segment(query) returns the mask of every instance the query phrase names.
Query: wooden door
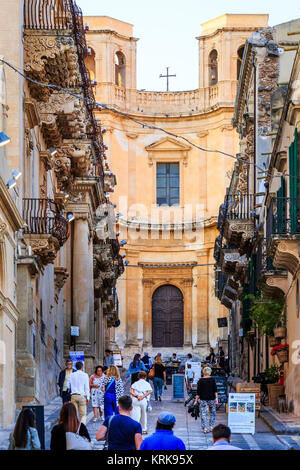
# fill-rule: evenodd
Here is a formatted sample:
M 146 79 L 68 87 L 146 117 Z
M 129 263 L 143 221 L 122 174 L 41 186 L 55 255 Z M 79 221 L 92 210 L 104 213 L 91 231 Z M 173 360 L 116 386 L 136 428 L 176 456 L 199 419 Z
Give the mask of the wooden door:
M 170 285 L 163 285 L 154 292 L 152 299 L 152 341 L 153 347 L 182 347 L 183 345 L 184 324 L 183 301 L 183 297 L 181 292 L 177 287 Z

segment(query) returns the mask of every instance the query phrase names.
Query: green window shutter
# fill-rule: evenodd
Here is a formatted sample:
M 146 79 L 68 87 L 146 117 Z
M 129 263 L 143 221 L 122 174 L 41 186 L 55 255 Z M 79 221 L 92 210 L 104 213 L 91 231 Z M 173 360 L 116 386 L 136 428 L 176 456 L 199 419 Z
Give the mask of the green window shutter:
M 297 187 L 298 165 L 298 132 L 295 128 L 295 135 L 294 142 L 290 145 L 289 150 L 289 162 L 290 184 L 290 224 L 291 222 L 290 228 L 293 235 L 297 230 Z
M 277 192 L 277 200 L 276 198 L 277 204 L 277 212 L 276 229 L 276 233 L 281 234 L 285 233 L 285 216 L 284 212 L 285 206 L 284 193 L 284 178 L 285 177 L 281 176 L 281 186 L 279 190 Z
M 243 329 L 243 336 L 246 336 L 246 334 L 251 328 L 252 322 L 250 318 L 250 300 L 244 298 L 246 295 L 250 293 L 249 284 L 244 284 L 243 289 L 242 311 L 241 326 Z

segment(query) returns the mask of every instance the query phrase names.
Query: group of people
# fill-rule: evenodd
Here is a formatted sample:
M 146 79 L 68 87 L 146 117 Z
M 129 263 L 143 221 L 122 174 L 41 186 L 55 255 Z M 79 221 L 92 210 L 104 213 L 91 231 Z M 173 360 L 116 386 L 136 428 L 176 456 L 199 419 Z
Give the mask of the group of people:
M 97 432 L 96 437 L 97 441 L 106 439 L 107 448 L 111 450 L 180 450 L 185 449 L 184 442 L 173 434 L 173 430 L 176 420 L 175 416 L 168 411 L 158 414 L 155 433 L 143 440 L 143 435 L 147 434 L 147 412 L 150 408 L 150 397 L 153 390 L 149 379 L 153 380 L 154 396 L 156 401 L 162 401 L 163 388 L 166 383 L 166 369 L 163 363 L 161 353 L 157 354 L 153 361 L 146 352 L 142 358 L 140 354 L 136 354 L 130 364 L 124 382 L 131 378 L 130 395 L 124 394 L 124 383 L 120 376 L 119 369 L 113 363 L 113 357 L 110 350 L 106 350 L 104 366 L 98 365 L 90 378 L 83 370 L 83 363 L 79 361 L 75 365 L 75 370 L 71 360 L 66 360 L 66 368 L 60 373 L 58 382 L 63 403 L 57 424 L 52 428 L 50 450 L 67 450 L 66 433 L 76 433 L 91 443 L 90 437 L 86 427 L 87 411 L 87 405 L 91 399 L 94 415 L 93 422 L 97 421 L 99 412 L 100 418 L 104 417 L 104 421 Z M 218 397 L 216 382 L 211 375 L 212 369 L 206 365 L 203 370 L 203 377 L 197 382 L 197 393 L 194 403 L 200 406 L 202 430 L 205 434 L 209 432 L 213 432 L 214 448 L 230 449 L 230 429 L 222 425 L 214 427 Z M 30 408 L 25 408 L 19 415 L 14 432 L 10 435 L 10 448 L 40 449 L 40 443 L 34 423 L 34 414 Z M 194 379 L 194 374 L 192 368 L 192 355 L 189 353 L 185 364 L 187 384 L 189 389 Z M 214 350 L 210 350 L 210 362 L 213 362 Z M 210 412 L 209 426 L 207 412 L 208 408 Z M 174 352 L 172 359 L 177 361 L 177 357 Z

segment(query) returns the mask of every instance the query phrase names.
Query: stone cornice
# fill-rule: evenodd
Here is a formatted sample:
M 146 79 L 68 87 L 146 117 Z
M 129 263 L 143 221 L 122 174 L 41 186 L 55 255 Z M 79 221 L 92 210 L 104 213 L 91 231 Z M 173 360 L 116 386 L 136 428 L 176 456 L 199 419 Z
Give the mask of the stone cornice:
M 3 311 L 7 314 L 10 319 L 15 323 L 17 323 L 20 313 L 15 304 L 9 298 L 5 297 L 3 293 L 0 290 L 0 312 Z
M 203 35 L 196 37 L 197 40 L 201 40 L 211 38 L 215 36 L 221 32 L 253 32 L 258 31 L 259 28 L 257 27 L 246 27 L 248 28 L 242 27 L 241 28 L 235 27 L 222 27 L 224 28 L 219 28 L 211 33 L 207 34 L 208 35 Z
M 121 34 L 113 30 L 105 29 L 102 29 L 98 30 L 92 30 L 86 31 L 86 35 L 99 34 L 107 34 L 112 35 L 127 41 L 132 42 L 132 41 L 136 42 L 140 39 L 139 38 L 133 37 L 129 37 Z
M 3 180 L 0 175 L 0 207 L 7 219 L 11 225 L 13 231 L 17 231 L 23 227 L 24 223 L 22 218 L 16 205 L 11 197 L 7 188 Z

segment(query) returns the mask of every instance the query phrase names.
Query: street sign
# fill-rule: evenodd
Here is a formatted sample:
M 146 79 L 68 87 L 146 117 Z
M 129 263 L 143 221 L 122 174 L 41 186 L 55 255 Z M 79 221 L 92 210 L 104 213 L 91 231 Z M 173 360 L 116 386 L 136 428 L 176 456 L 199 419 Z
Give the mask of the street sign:
M 219 317 L 221 318 L 217 318 L 218 326 L 219 328 L 223 327 L 227 327 L 228 326 L 227 317 Z
M 113 355 L 114 363 L 115 366 L 122 367 L 122 359 L 121 352 L 119 351 L 113 351 Z
M 255 393 L 229 393 L 228 420 L 228 425 L 232 433 L 248 433 L 253 435 L 255 432 Z
M 77 326 L 71 326 L 71 336 L 77 336 L 78 338 L 79 334 L 79 327 Z
M 72 362 L 75 367 L 76 362 L 82 362 L 84 366 L 84 351 L 69 351 L 69 357 Z

